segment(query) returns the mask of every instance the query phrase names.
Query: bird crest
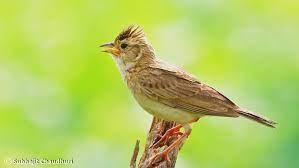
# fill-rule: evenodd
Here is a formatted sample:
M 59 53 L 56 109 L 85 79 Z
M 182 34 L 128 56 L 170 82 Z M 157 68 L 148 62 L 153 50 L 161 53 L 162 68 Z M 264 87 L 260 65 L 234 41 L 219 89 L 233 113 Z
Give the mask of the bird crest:
M 118 35 L 116 39 L 120 41 L 122 41 L 122 40 L 131 38 L 132 39 L 140 39 L 140 40 L 144 38 L 145 36 L 145 35 L 142 28 L 136 25 L 132 25 L 126 28 Z

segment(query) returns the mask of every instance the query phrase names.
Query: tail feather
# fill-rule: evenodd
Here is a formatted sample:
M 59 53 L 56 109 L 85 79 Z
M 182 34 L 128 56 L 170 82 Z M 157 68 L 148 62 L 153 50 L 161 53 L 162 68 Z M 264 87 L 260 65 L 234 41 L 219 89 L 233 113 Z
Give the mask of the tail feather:
M 240 115 L 244 117 L 257 122 L 267 126 L 270 127 L 275 128 L 275 124 L 277 124 L 277 123 L 271 120 L 266 118 L 266 117 L 259 115 L 255 113 L 244 110 L 239 110 L 241 111 L 237 111 Z

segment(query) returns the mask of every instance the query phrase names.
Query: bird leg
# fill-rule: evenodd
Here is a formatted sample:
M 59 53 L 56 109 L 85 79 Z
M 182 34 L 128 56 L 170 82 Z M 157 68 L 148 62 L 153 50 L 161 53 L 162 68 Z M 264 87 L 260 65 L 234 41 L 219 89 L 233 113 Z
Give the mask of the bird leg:
M 171 162 L 168 156 L 169 152 L 175 148 L 176 147 L 180 145 L 187 139 L 190 134 L 192 129 L 191 128 L 189 124 L 185 125 L 184 126 L 184 132 L 179 138 L 163 151 L 153 156 L 150 161 L 150 165 L 154 163 L 154 162 L 157 158 L 162 157 L 165 161 L 166 159 L 168 166 Z
M 159 141 L 156 142 L 149 147 L 151 148 L 155 148 L 160 147 L 166 144 L 171 137 L 177 135 L 184 135 L 182 134 L 184 133 L 180 132 L 180 128 L 181 128 L 184 126 L 180 124 L 177 125 L 167 130 L 164 134 L 159 140 Z M 199 118 L 195 118 L 197 119 L 194 119 L 188 122 L 191 123 L 195 122 L 199 120 Z
M 176 135 L 180 135 L 184 133 L 179 132 L 180 128 L 184 127 L 180 124 L 177 125 L 167 130 L 164 134 L 159 140 L 160 141 L 158 141 L 150 146 L 150 148 L 154 147 L 155 148 L 165 145 L 171 136 Z

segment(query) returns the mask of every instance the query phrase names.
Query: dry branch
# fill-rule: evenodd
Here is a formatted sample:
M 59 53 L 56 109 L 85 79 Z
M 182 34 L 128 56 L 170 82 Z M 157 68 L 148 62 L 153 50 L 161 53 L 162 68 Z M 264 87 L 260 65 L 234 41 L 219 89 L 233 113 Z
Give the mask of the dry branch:
M 154 148 L 150 146 L 159 140 L 160 137 L 169 129 L 176 125 L 176 123 L 174 122 L 170 122 L 159 119 L 154 117 L 148 134 L 147 137 L 145 148 L 143 153 L 138 164 L 138 168 L 174 168 L 175 166 L 178 153 L 183 144 L 177 147 L 169 153 L 170 164 L 167 164 L 167 161 L 166 161 L 161 158 L 157 159 L 152 165 L 150 162 L 153 156 L 154 156 L 159 152 L 166 148 L 178 138 L 179 137 L 172 137 L 169 142 L 169 143 L 161 147 Z M 130 168 L 136 168 L 136 159 L 138 154 L 139 148 L 139 141 L 137 140 L 131 161 Z

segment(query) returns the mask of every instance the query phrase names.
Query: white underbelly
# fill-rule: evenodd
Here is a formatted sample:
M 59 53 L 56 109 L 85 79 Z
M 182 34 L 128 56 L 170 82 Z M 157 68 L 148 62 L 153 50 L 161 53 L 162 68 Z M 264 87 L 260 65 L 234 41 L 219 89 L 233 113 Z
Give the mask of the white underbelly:
M 144 96 L 138 96 L 136 98 L 138 102 L 143 108 L 145 110 L 156 117 L 161 118 L 168 121 L 173 121 L 184 124 L 185 123 L 187 123 L 196 118 L 200 117 L 199 115 L 192 113 L 184 111 L 170 107 L 158 102 L 151 100 Z

